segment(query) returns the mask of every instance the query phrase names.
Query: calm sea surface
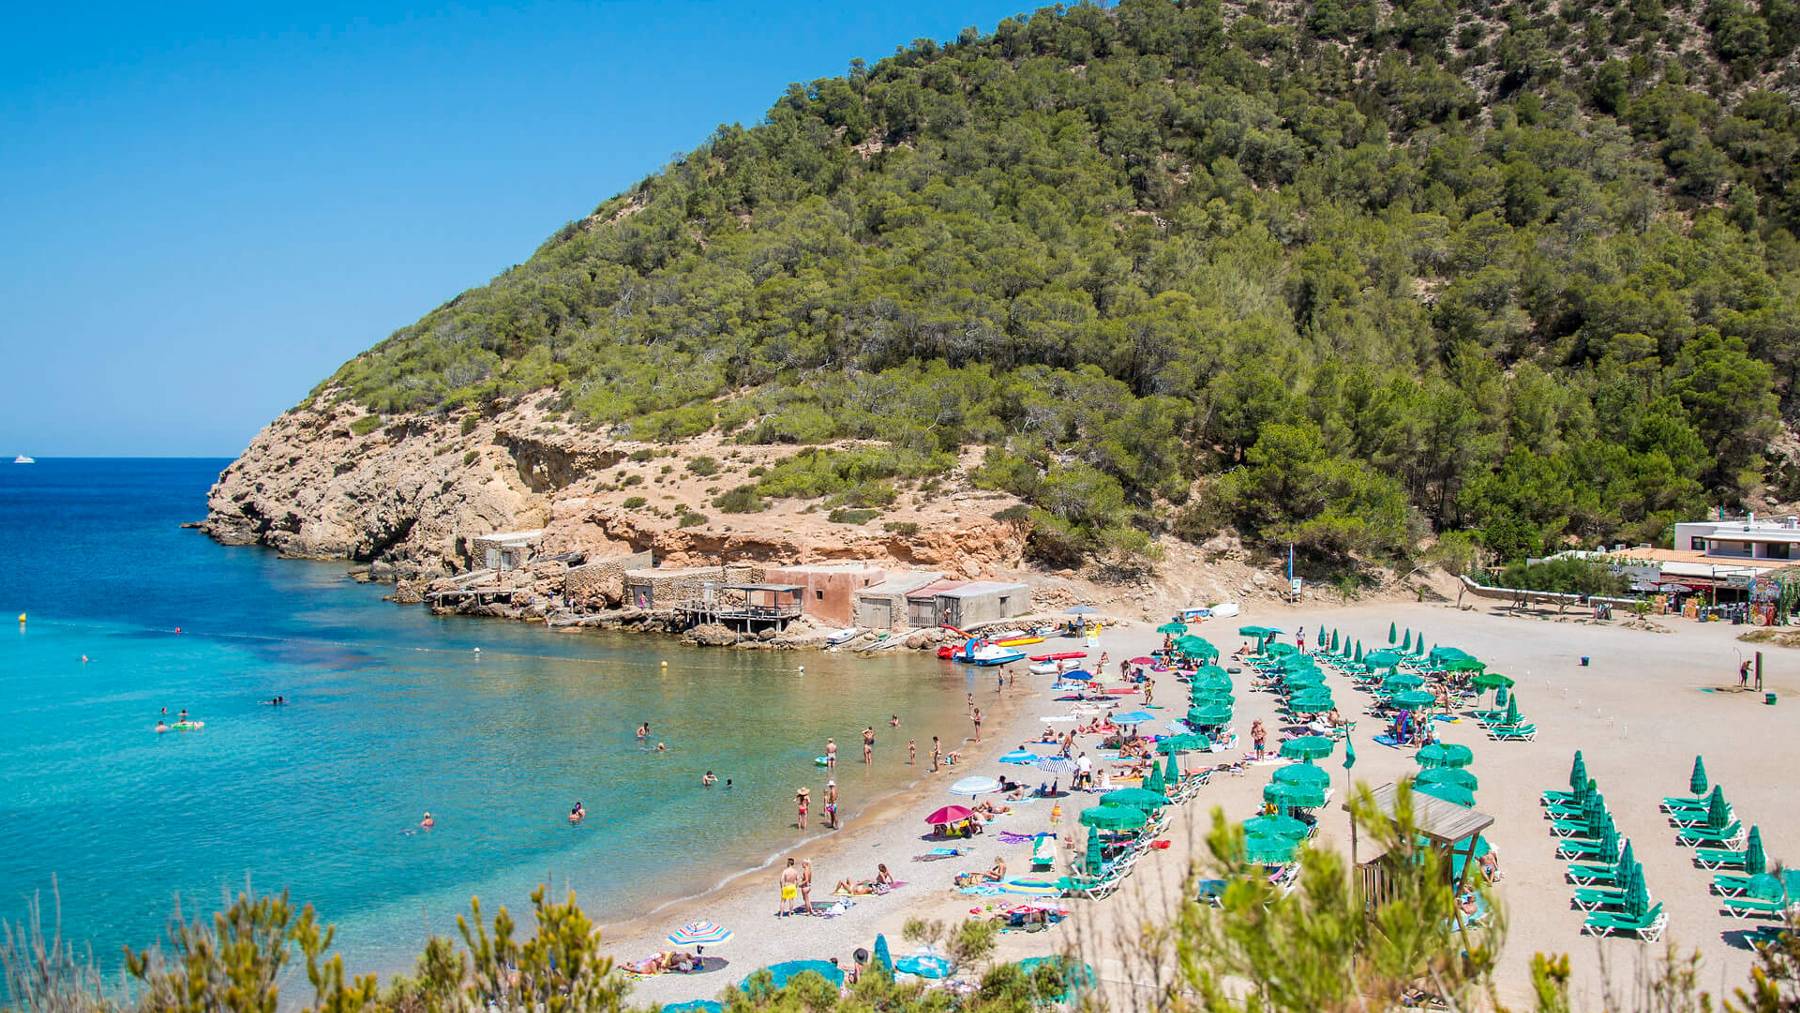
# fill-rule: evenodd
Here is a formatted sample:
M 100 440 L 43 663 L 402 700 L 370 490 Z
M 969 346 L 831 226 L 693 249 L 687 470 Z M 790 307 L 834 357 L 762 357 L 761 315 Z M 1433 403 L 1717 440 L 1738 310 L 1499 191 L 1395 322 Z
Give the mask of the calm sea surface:
M 64 931 L 115 967 L 120 945 L 155 941 L 179 896 L 190 916 L 251 881 L 259 892 L 287 888 L 340 927 L 339 944 L 353 970 L 404 967 L 429 933 L 451 934 L 471 895 L 520 910 L 537 882 L 574 888 L 595 916 L 609 921 L 712 886 L 726 872 L 757 864 L 798 833 L 789 826 L 793 788 L 824 783 L 812 760 L 830 735 L 853 757 L 863 724 L 881 731 L 875 767 L 847 763 L 838 779 L 849 808 L 908 781 L 903 738 L 961 735 L 965 674 L 933 660 L 698 650 L 643 636 L 561 635 L 504 620 L 444 619 L 382 601 L 383 588 L 350 582 L 343 565 L 282 560 L 263 550 L 221 547 L 178 523 L 203 517 L 205 492 L 225 460 L 85 460 L 0 466 L 0 825 L 0 916 L 18 918 L 30 896 L 60 885 Z M 199 733 L 153 733 L 163 707 L 206 722 Z M 632 730 L 644 720 L 668 753 L 642 749 Z M 735 780 L 732 791 L 699 787 L 705 769 Z M 591 815 L 575 828 L 564 817 L 577 799 Z M 429 834 L 412 829 L 428 808 L 439 823 Z M 895 710 L 905 722 L 898 742 L 885 724 Z M 259 703 L 280 693 L 292 701 L 280 710 Z

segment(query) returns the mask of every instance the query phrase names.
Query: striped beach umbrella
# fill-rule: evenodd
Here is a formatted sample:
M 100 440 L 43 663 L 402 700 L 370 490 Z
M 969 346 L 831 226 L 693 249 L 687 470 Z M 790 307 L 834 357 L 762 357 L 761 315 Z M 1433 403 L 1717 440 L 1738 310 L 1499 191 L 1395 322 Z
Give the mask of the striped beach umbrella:
M 666 937 L 669 944 L 678 947 L 716 946 L 731 941 L 734 932 L 708 920 L 700 920 L 684 924 Z

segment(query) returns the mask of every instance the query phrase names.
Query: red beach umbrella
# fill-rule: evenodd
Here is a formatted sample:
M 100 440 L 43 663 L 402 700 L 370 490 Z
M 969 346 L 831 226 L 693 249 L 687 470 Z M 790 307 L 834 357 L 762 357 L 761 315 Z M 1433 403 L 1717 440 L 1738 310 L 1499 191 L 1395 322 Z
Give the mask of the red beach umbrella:
M 931 825 L 944 825 L 959 822 L 970 818 L 973 814 L 969 808 L 956 805 L 952 805 L 943 807 L 929 815 L 924 821 Z

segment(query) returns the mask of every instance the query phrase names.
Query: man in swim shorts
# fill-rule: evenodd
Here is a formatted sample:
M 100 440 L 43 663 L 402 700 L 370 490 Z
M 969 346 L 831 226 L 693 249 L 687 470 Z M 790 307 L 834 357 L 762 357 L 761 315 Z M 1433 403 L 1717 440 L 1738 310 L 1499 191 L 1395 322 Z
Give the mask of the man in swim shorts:
M 785 917 L 793 913 L 796 901 L 799 895 L 799 874 L 795 866 L 795 859 L 789 858 L 779 878 L 779 894 L 780 902 L 778 916 Z

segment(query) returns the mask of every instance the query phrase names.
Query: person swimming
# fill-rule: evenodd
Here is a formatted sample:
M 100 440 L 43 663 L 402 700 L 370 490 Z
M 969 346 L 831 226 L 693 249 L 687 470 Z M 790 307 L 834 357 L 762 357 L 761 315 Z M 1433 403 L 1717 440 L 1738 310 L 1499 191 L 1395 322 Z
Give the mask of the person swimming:
M 154 729 L 156 733 L 165 733 L 171 729 L 165 720 L 159 718 Z
M 648 740 L 650 728 L 648 721 L 640 724 L 636 731 L 636 737 L 640 742 Z
M 429 830 L 435 826 L 435 821 L 432 815 L 429 811 L 425 811 L 419 825 L 422 829 Z
M 574 823 L 579 823 L 585 818 L 586 812 L 583 802 L 577 801 L 568 816 L 569 822 Z
M 659 753 L 663 753 L 667 752 L 668 748 L 665 742 L 658 741 L 655 751 Z
M 703 775 L 702 782 L 703 787 L 710 787 L 717 783 L 717 779 L 713 771 L 709 770 Z

